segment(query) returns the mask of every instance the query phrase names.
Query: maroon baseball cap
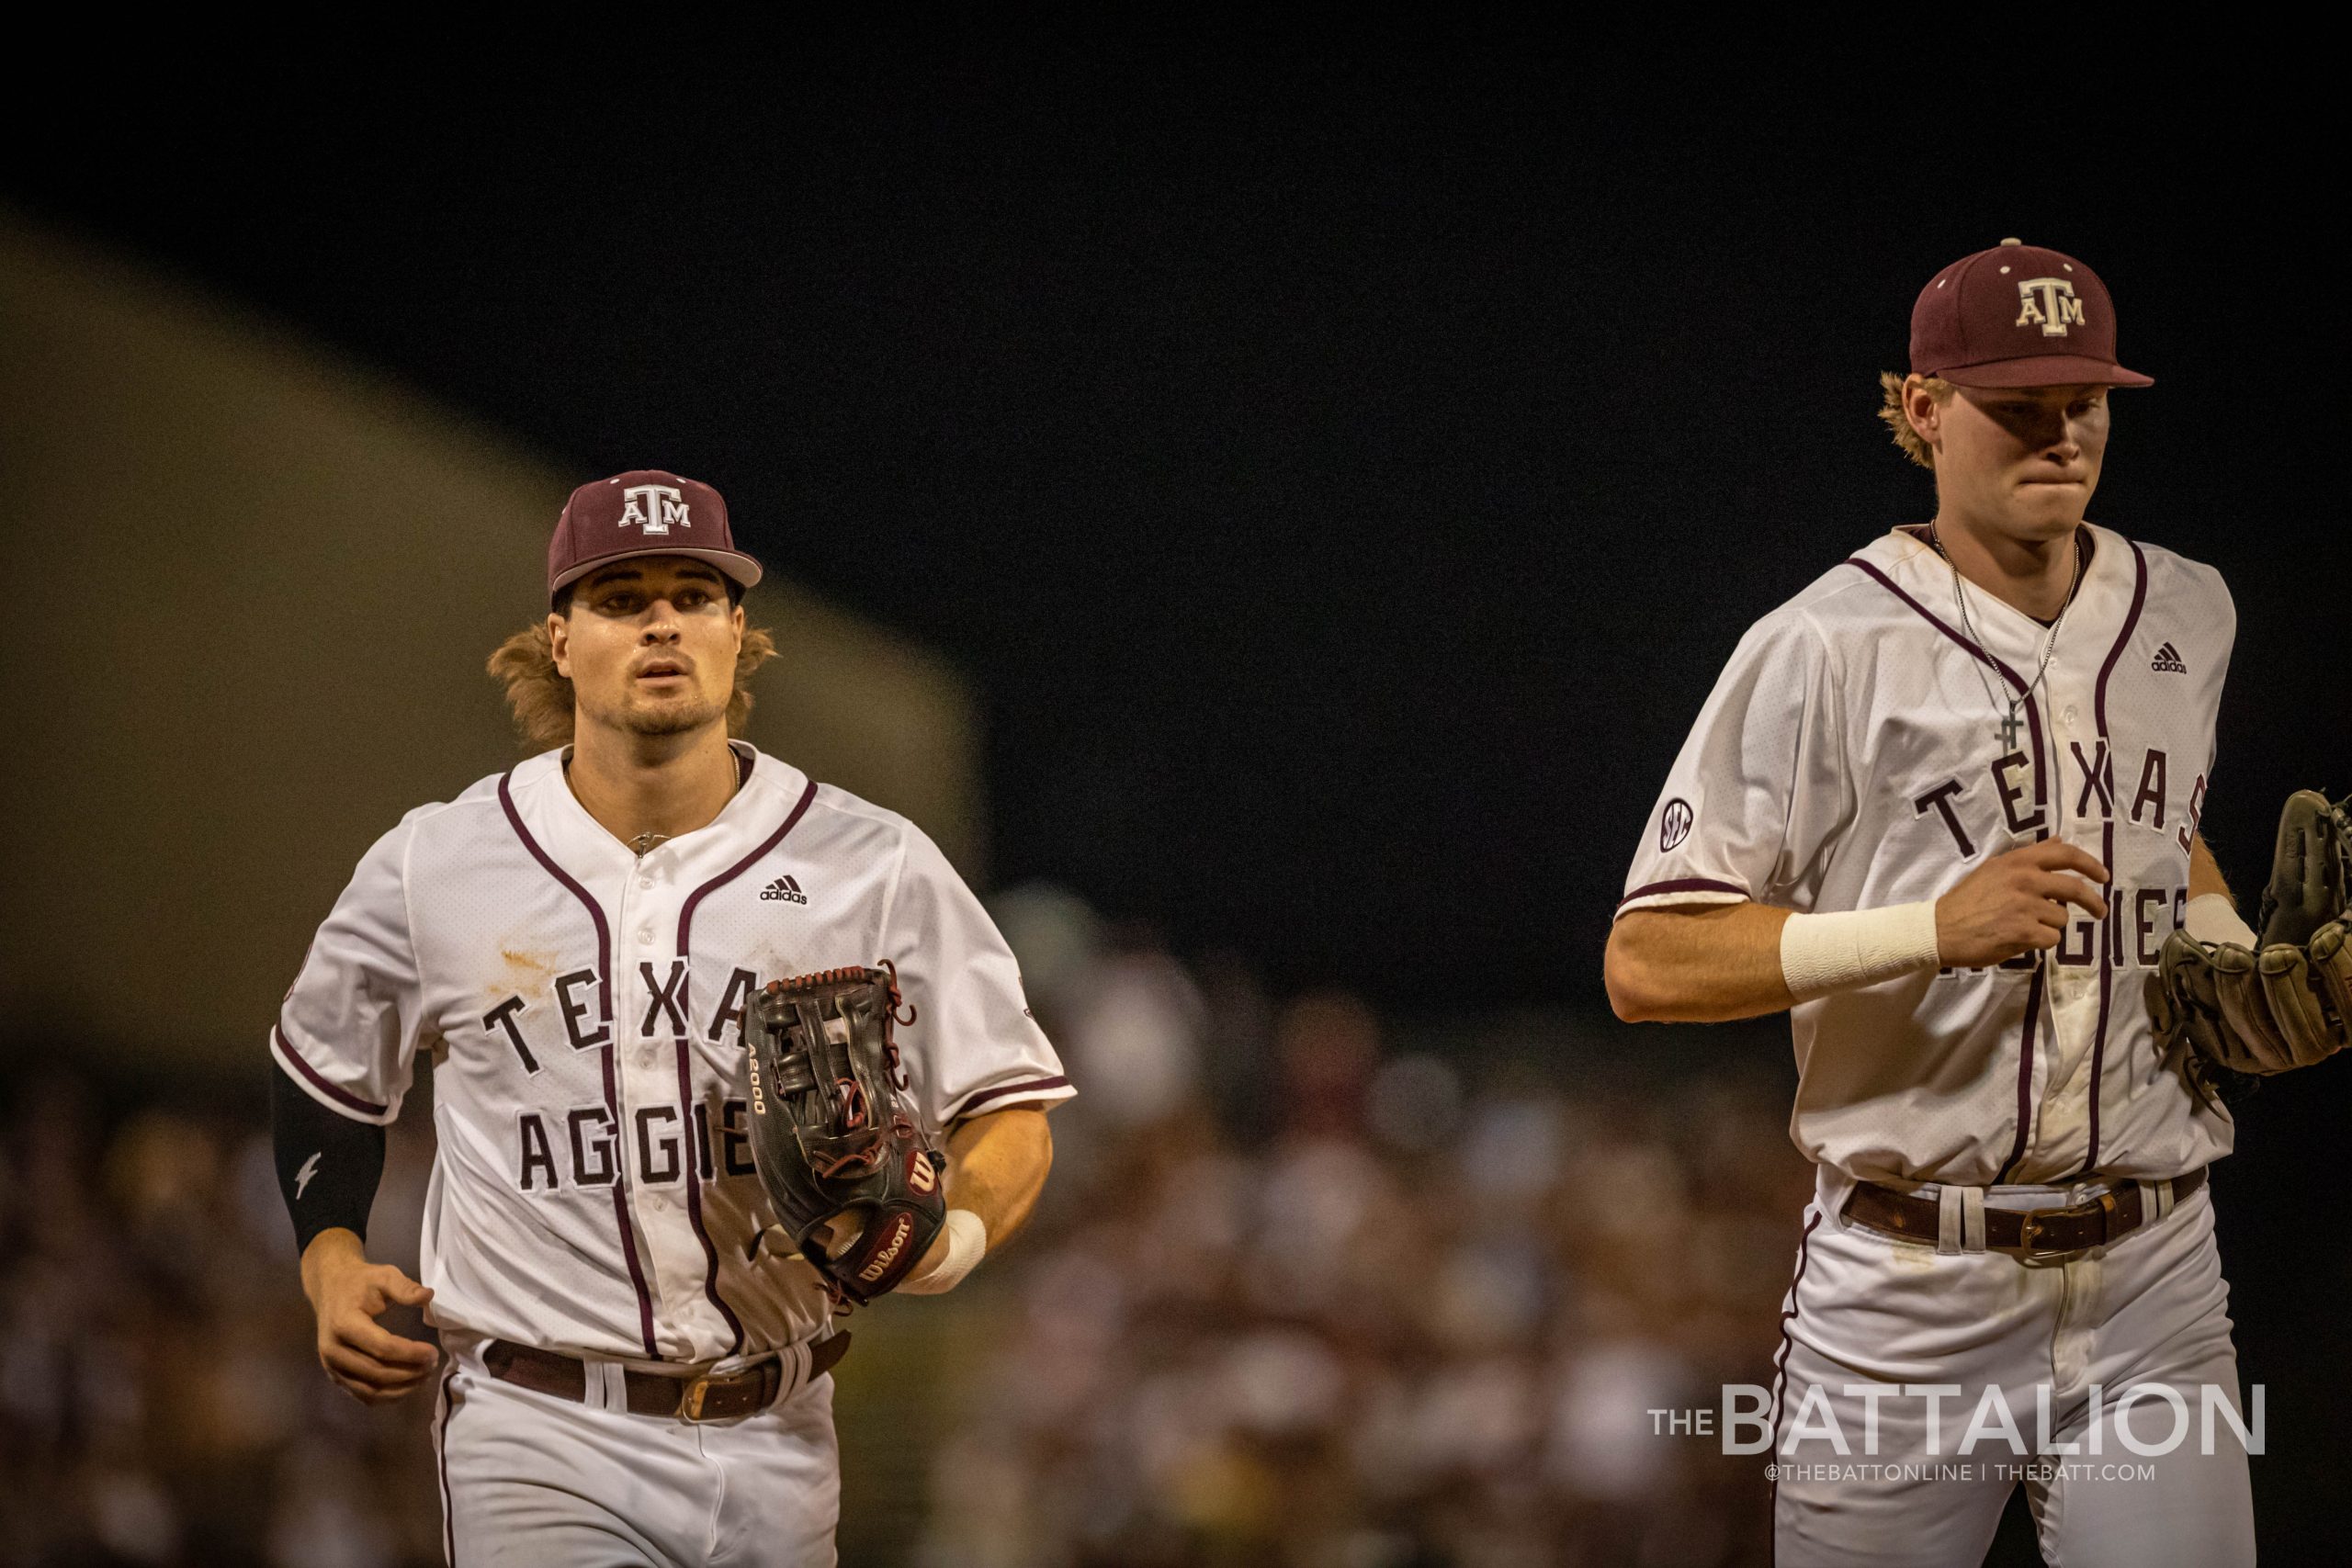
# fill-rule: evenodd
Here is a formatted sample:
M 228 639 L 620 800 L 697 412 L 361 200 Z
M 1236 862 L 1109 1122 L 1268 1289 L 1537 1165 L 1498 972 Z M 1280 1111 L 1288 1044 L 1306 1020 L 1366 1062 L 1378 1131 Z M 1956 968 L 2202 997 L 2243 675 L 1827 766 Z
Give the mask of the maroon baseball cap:
M 2153 379 L 2117 364 L 2114 315 L 2108 289 L 2086 264 L 2060 253 L 2005 238 L 1997 247 L 1975 253 L 1944 268 L 1921 290 L 1911 317 L 1910 355 L 1912 371 L 1971 388 L 2011 388 L 2089 383 L 2135 387 L 2151 385 Z
M 745 589 L 758 583 L 763 571 L 758 560 L 734 547 L 725 502 L 716 489 L 663 470 L 633 470 L 576 488 L 560 513 L 548 547 L 548 590 L 551 599 L 561 588 L 600 567 L 620 559 L 650 555 L 684 556 L 707 562 Z

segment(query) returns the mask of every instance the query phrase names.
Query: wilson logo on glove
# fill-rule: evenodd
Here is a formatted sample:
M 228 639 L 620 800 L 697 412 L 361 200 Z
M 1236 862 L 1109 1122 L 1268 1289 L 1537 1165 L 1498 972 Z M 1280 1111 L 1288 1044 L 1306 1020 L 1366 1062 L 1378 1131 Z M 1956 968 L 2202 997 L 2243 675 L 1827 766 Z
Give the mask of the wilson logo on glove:
M 879 1280 L 900 1256 L 913 1227 L 911 1216 L 902 1213 L 895 1216 L 895 1227 L 891 1241 L 879 1253 L 870 1264 L 857 1272 L 858 1280 L 869 1284 Z

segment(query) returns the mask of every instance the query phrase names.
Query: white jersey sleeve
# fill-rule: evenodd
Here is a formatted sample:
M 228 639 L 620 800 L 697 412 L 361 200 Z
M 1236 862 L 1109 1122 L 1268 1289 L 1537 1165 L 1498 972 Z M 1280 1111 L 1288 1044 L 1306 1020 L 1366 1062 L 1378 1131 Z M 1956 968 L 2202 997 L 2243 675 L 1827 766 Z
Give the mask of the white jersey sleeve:
M 1617 913 L 1640 908 L 1752 900 L 1804 908 L 1818 877 L 1819 861 L 1841 822 L 1850 819 L 1853 784 L 1844 762 L 1843 715 L 1831 653 L 1818 626 L 1800 608 L 1785 607 L 1754 625 L 1738 644 L 1674 762 L 1632 865 Z
M 271 1032 L 271 1050 L 284 1070 L 318 1100 L 346 1116 L 381 1124 L 395 1119 L 409 1084 L 423 1012 L 422 982 L 411 930 L 406 886 L 406 861 L 418 812 L 413 812 L 368 850 L 313 940 Z
M 1042 1107 L 1075 1094 L 1055 1051 L 1027 1007 L 1016 959 L 980 903 L 928 836 L 910 826 L 901 874 L 885 927 L 885 953 L 897 966 L 903 996 L 917 1010 L 913 1022 L 898 1032 L 910 1089 L 922 1116 L 933 1131 L 944 1130 L 959 1118 L 1023 1105 Z

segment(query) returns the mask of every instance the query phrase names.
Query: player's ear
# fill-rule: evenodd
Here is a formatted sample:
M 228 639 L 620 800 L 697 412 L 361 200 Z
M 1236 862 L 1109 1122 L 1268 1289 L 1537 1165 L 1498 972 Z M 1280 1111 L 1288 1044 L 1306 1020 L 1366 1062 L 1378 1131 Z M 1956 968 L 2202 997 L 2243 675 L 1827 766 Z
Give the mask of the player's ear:
M 568 662 L 569 621 L 567 616 L 551 611 L 548 616 L 547 628 L 552 658 L 557 673 L 567 680 L 571 678 Z
M 1902 390 L 1903 408 L 1914 430 L 1922 441 L 1931 448 L 1939 447 L 1942 402 L 1928 386 L 1926 378 L 1915 373 L 1906 377 Z

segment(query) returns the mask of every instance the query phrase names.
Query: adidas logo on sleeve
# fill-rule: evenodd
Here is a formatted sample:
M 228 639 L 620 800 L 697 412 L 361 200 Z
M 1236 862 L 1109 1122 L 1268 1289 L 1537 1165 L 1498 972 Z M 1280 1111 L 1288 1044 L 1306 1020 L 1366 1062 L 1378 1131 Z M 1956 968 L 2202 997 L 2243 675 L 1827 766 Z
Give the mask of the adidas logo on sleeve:
M 2152 671 L 2187 674 L 2187 667 L 2174 645 L 2169 641 L 2165 641 L 2156 651 L 2150 666 Z
M 779 876 L 761 892 L 760 897 L 763 901 L 787 901 L 806 906 L 808 898 L 795 877 L 789 874 Z

